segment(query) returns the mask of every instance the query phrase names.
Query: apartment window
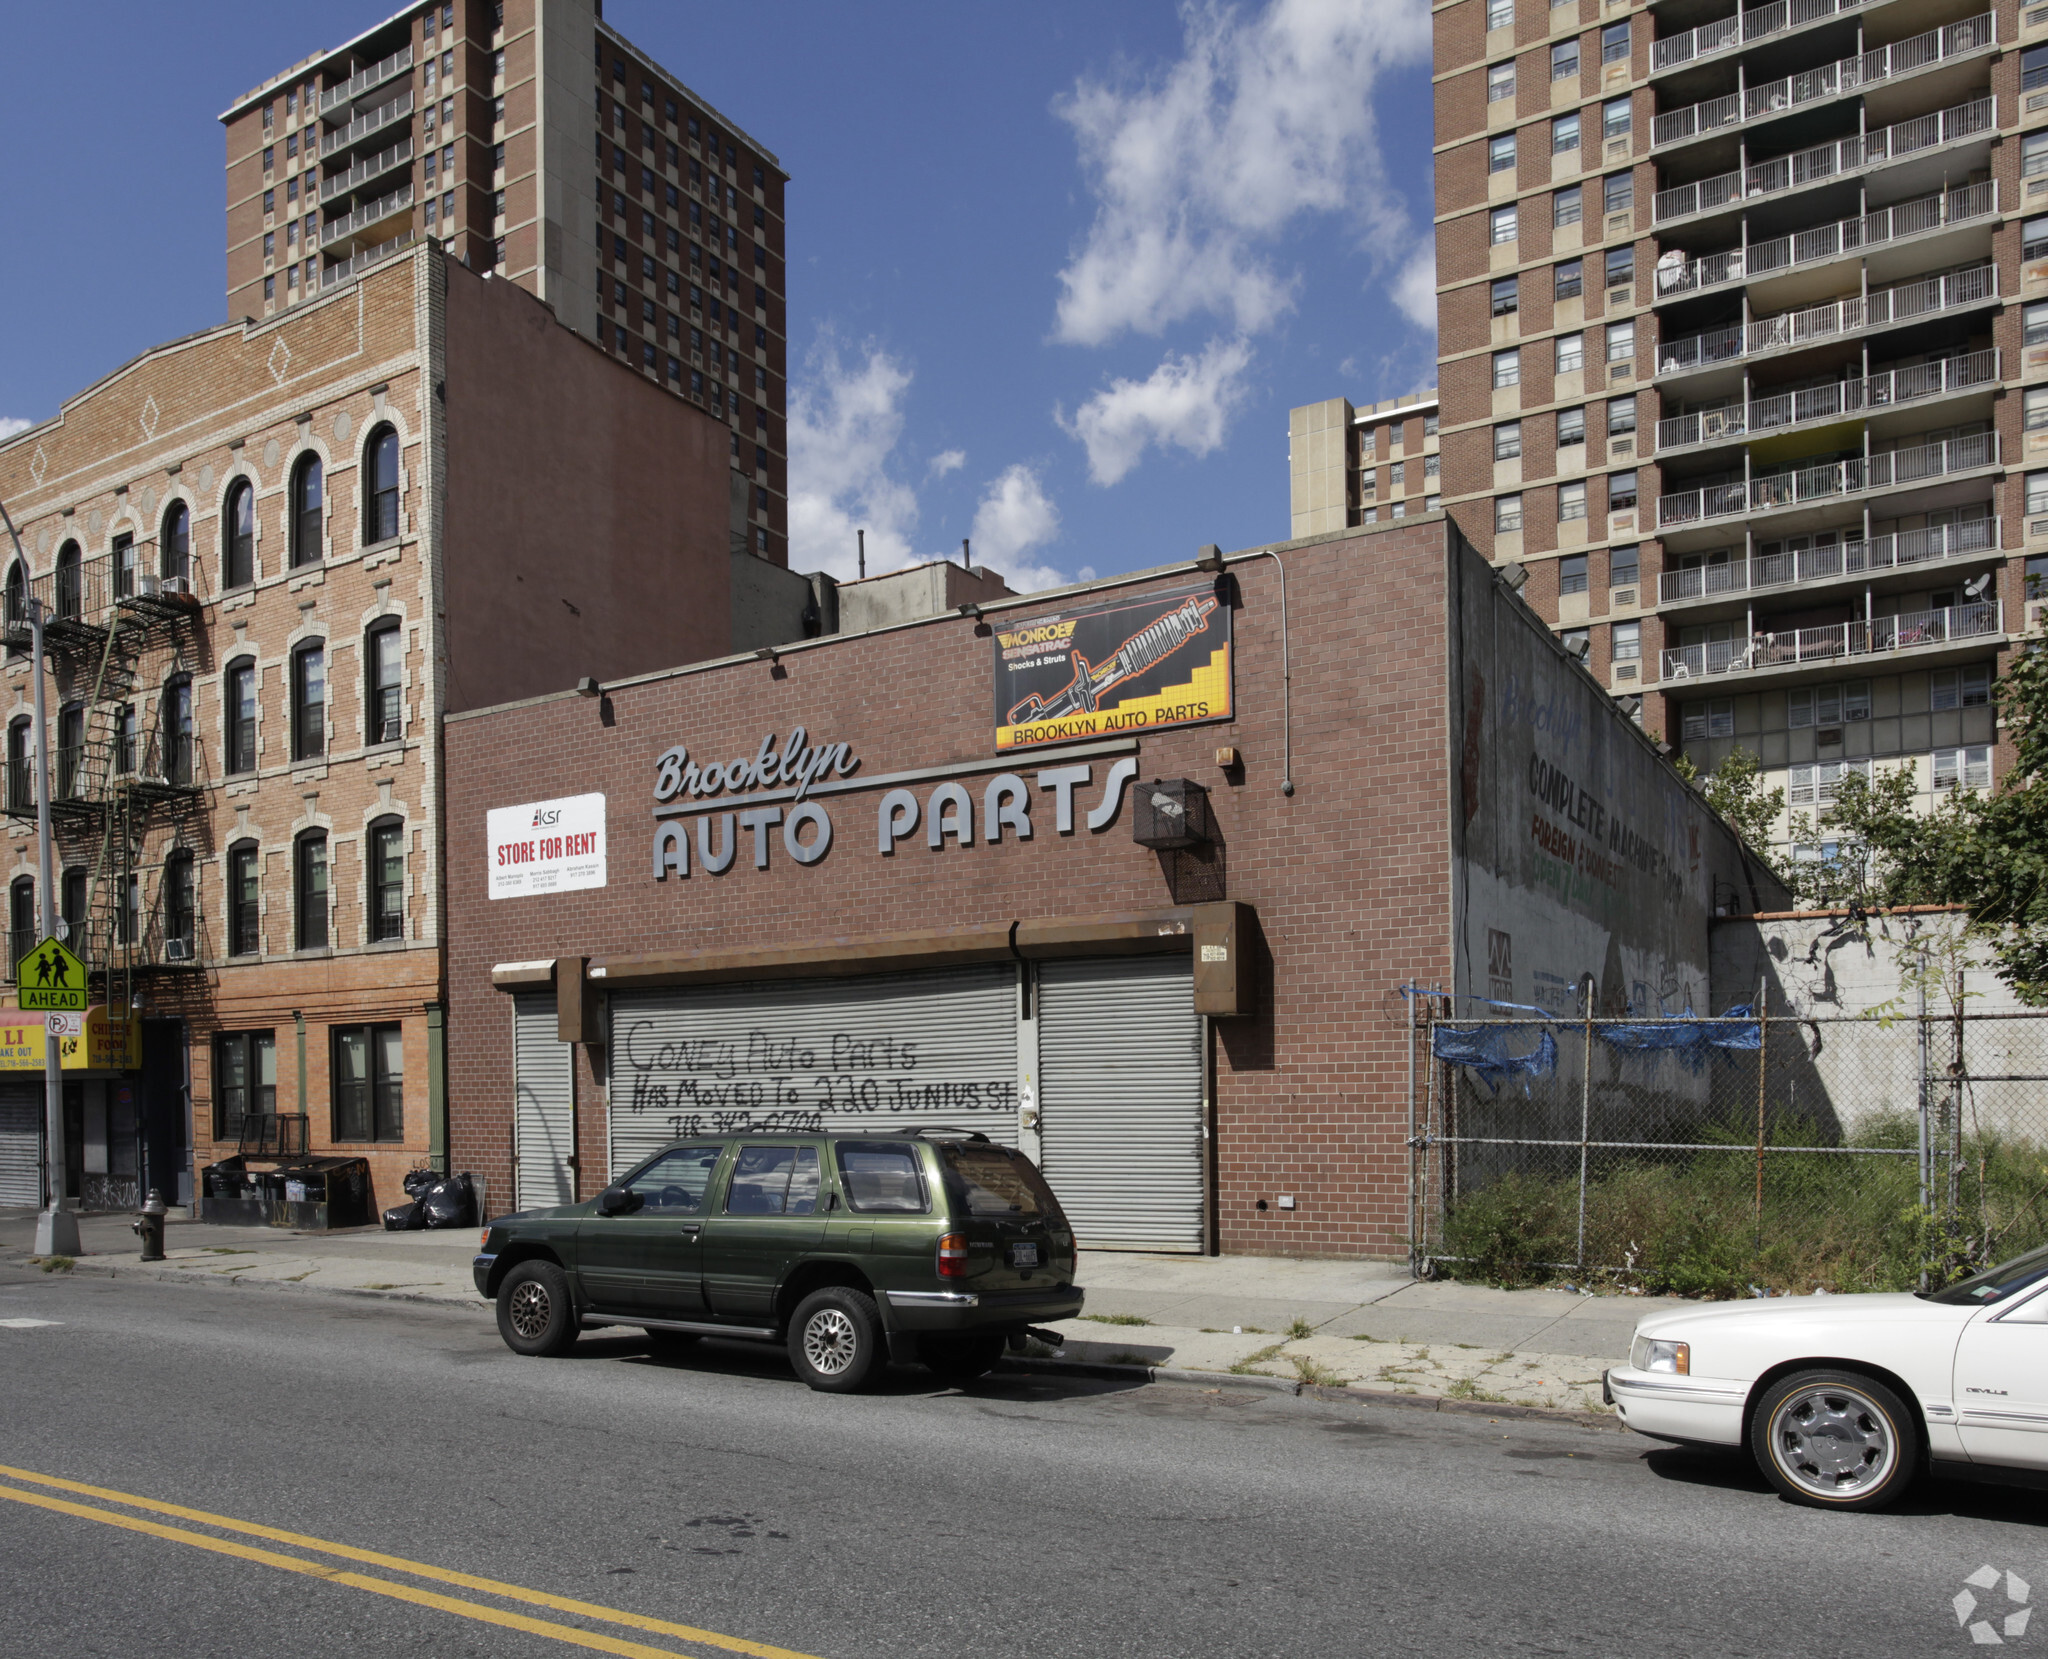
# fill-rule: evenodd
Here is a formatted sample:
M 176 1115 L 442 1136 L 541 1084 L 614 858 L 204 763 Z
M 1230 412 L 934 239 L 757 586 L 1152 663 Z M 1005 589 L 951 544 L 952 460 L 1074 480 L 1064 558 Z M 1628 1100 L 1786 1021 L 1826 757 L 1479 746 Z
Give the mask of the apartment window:
M 1787 723 L 1789 728 L 1832 727 L 1846 722 L 1865 721 L 1871 717 L 1871 693 L 1868 679 L 1793 690 L 1787 694 Z
M 1557 336 L 1554 343 L 1555 351 L 1555 372 L 1560 375 L 1582 371 L 1584 366 L 1584 337 L 1581 332 Z
M 1551 48 L 1551 80 L 1556 81 L 1578 75 L 1580 68 L 1579 41 L 1575 38 L 1554 43 Z
M 192 752 L 194 733 L 194 712 L 189 678 L 180 676 L 165 684 L 160 707 L 160 775 L 168 782 L 183 785 L 190 783 L 193 775 Z
M 1578 259 L 1559 263 L 1554 268 L 1554 300 L 1559 301 L 1582 296 L 1583 262 Z
M 1558 493 L 1558 517 L 1560 522 L 1585 520 L 1587 513 L 1587 494 L 1585 481 L 1581 480 L 1561 484 Z M 1564 560 L 1564 569 L 1561 579 L 1561 592 L 1585 592 L 1587 584 L 1585 556 Z
M 1630 26 L 1624 21 L 1604 26 L 1601 33 L 1601 58 L 1603 63 L 1610 63 L 1627 59 L 1630 53 Z
M 402 689 L 402 633 L 396 622 L 376 627 L 367 635 L 365 652 L 366 714 L 366 741 L 373 744 L 396 741 L 402 736 L 403 722 Z
M 228 917 L 229 953 L 235 955 L 254 955 L 261 947 L 260 920 L 259 850 L 254 842 L 244 841 L 230 847 L 228 857 Z
M 1522 429 L 1519 421 L 1496 424 L 1493 429 L 1493 457 L 1496 462 L 1519 459 L 1522 453 Z
M 190 515 L 186 503 L 175 501 L 166 509 L 160 532 L 160 575 L 167 580 L 186 581 L 189 577 L 190 549 Z
M 329 872 L 327 835 L 320 830 L 300 835 L 295 845 L 295 948 L 302 950 L 323 949 L 329 945 Z
M 263 131 L 267 135 L 273 131 L 275 122 L 275 104 L 267 103 L 262 107 L 261 118 Z
M 2024 594 L 2028 600 L 2048 597 L 2048 556 L 2033 556 L 2026 561 L 2024 577 Z
M 1609 289 L 1632 285 L 1634 278 L 1634 251 L 1632 247 L 1621 247 L 1607 250 L 1604 261 L 1605 279 L 1606 285 Z
M 2037 46 L 2024 51 L 2021 58 L 2022 72 L 2022 91 L 2030 91 L 2048 84 L 2048 46 Z
M 1637 504 L 1637 475 L 1634 470 L 1610 474 L 1608 478 L 1608 510 L 1610 514 L 1634 509 Z
M 2024 394 L 2024 426 L 2029 432 L 2048 428 L 2048 387 L 2028 388 Z
M 291 564 L 296 567 L 320 563 L 322 556 L 323 501 L 323 471 L 320 457 L 310 452 L 300 457 L 293 467 L 289 489 L 291 537 Z
M 1512 132 L 1493 136 L 1489 141 L 1489 172 L 1512 171 L 1516 163 L 1516 135 Z
M 1623 97 L 1607 101 L 1602 107 L 1602 129 L 1604 138 L 1610 140 L 1627 136 L 1632 131 L 1632 104 L 1629 98 Z
M 1514 0 L 1487 0 L 1486 13 L 1486 26 L 1489 31 L 1512 26 L 1514 21 Z
M 1635 329 L 1633 322 L 1627 321 L 1608 325 L 1606 329 L 1606 360 L 1609 364 L 1632 360 L 1634 355 Z
M 229 665 L 224 681 L 226 768 L 229 773 L 247 773 L 256 770 L 256 669 L 254 663 L 245 659 Z
M 1575 185 L 1556 191 L 1553 195 L 1553 227 L 1559 228 L 1580 223 L 1582 219 L 1582 189 Z
M 1560 642 L 1567 653 L 1582 663 L 1586 660 L 1590 652 L 1590 629 L 1585 628 L 1563 630 L 1560 636 Z
M 174 943 L 184 946 L 182 958 L 189 961 L 195 957 L 196 910 L 195 861 L 192 854 L 182 850 L 171 853 L 166 860 L 161 890 L 164 941 L 168 946 Z M 84 895 L 81 881 L 81 901 Z
M 1633 178 L 1630 173 L 1620 173 L 1606 176 L 1603 180 L 1604 211 L 1610 215 L 1629 211 L 1632 206 Z
M 2048 253 L 2048 217 L 2037 217 L 2026 221 L 2023 228 L 2022 257 L 2028 260 L 2036 259 Z
M 61 873 L 59 914 L 71 930 L 72 947 L 77 954 L 85 955 L 84 929 L 87 919 L 88 871 L 82 866 L 74 865 L 67 868 Z
M 1430 413 L 1424 417 L 1424 433 L 1425 439 L 1438 436 L 1440 416 L 1435 413 Z
M 1934 751 L 1933 759 L 1933 787 L 1938 792 L 1956 789 L 1988 789 L 1991 781 L 1990 748 L 1986 745 Z
M 68 800 L 77 798 L 84 753 L 85 711 L 82 704 L 70 704 L 60 709 L 57 722 L 54 787 L 54 800 Z
M 1487 73 L 1487 93 L 1489 102 L 1512 98 L 1515 93 L 1515 65 L 1511 60 L 1489 66 Z
M 266 264 L 273 262 L 275 258 L 275 232 L 265 233 L 263 241 L 263 257 Z
M 1500 317 L 1515 314 L 1518 310 L 1518 279 L 1511 276 L 1492 281 L 1490 304 L 1492 317 Z
M 254 491 L 248 480 L 238 480 L 231 488 L 223 517 L 222 582 L 224 588 L 243 586 L 254 581 L 254 546 L 255 536 Z
M 1519 350 L 1511 348 L 1493 353 L 1492 362 L 1492 387 L 1497 390 L 1519 385 Z M 2048 474 L 2040 474 L 2044 479 L 2048 479 Z
M 1519 532 L 1522 528 L 1522 496 L 1517 493 L 1497 496 L 1495 500 L 1495 531 L 1500 534 Z
M 372 434 L 365 447 L 365 474 L 363 484 L 364 544 L 373 545 L 396 538 L 400 530 L 399 503 L 399 439 L 394 427 L 385 424 Z
M 332 1135 L 335 1142 L 400 1140 L 404 1139 L 402 1029 L 397 1023 L 332 1028 Z
M 1560 449 L 1586 443 L 1584 406 L 1559 410 L 1557 417 L 1557 445 Z
M 214 1140 L 237 1141 L 245 1117 L 273 1115 L 276 1111 L 276 1073 L 274 1032 L 266 1030 L 219 1033 L 215 1038 Z
M 33 880 L 27 877 L 16 878 L 10 887 L 10 937 L 7 964 L 10 973 L 14 963 L 35 946 L 41 936 L 37 913 Z
M 35 803 L 31 761 L 31 721 L 26 715 L 9 723 L 7 738 L 7 790 L 8 810 L 19 813 L 32 809 Z
M 1513 242 L 1517 237 L 1517 209 L 1514 204 L 1492 209 L 1489 218 L 1491 243 L 1497 245 Z
M 1390 464 L 1389 472 L 1390 488 L 1401 488 L 1405 486 L 1405 461 L 1395 461 Z
M 1622 435 L 1633 434 L 1637 428 L 1636 400 L 1632 395 L 1609 400 L 1606 406 L 1607 432 L 1610 439 Z
M 1613 660 L 1618 662 L 1639 660 L 1641 655 L 1641 623 L 1632 621 L 1614 624 L 1611 630 L 1611 655 Z
M 265 276 L 263 284 L 263 293 L 266 304 L 273 302 L 275 298 L 275 276 Z
M 1690 702 L 1684 705 L 1682 720 L 1682 736 L 1687 740 L 1732 736 L 1734 732 L 1733 698 Z
M 2027 134 L 2022 142 L 2022 176 L 2033 176 L 2048 170 L 2048 130 Z
M 1553 118 L 1551 125 L 1551 147 L 1553 155 L 1577 151 L 1580 143 L 1580 116 L 1576 111 Z
M 1424 457 L 1423 463 L 1425 480 L 1436 479 L 1440 474 L 1440 456 L 1433 454 Z M 764 492 L 763 506 L 767 505 Z
M 2048 514 L 2048 471 L 2037 471 L 2026 474 L 2025 512 L 2029 515 Z
M 369 936 L 372 941 L 399 939 L 404 937 L 404 825 L 399 819 L 385 819 L 371 825 L 367 843 L 369 910 L 367 919 Z
M 1989 665 L 1974 665 L 1955 670 L 1943 670 L 1932 673 L 1930 685 L 1930 706 L 1935 710 L 1950 710 L 1960 708 L 1989 706 L 1991 690 L 1991 671 Z
M 314 641 L 297 646 L 291 658 L 292 695 L 292 746 L 294 761 L 319 759 L 325 751 L 327 689 L 324 656 L 324 642 Z
M 81 551 L 76 541 L 67 541 L 60 550 L 56 566 L 55 597 L 55 614 L 59 619 L 78 620 L 83 616 L 83 580 Z M 25 620 L 13 613 L 10 593 L 9 621 Z

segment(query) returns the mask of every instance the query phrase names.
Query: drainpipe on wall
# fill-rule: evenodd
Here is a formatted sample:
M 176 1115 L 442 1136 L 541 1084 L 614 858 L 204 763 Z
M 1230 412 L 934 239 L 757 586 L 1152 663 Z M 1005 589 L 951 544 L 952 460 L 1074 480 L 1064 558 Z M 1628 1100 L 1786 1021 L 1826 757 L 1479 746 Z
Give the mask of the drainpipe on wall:
M 308 1095 L 308 1070 L 305 1017 L 301 1010 L 293 1010 L 296 1035 L 297 1082 L 297 1100 L 300 1113 L 307 1117 L 310 1132 L 310 1109 Z
M 434 1171 L 445 1174 L 450 1168 L 448 1142 L 448 1108 L 446 1080 L 445 1009 L 440 1005 L 428 1005 L 426 1009 L 428 1025 L 429 1163 Z

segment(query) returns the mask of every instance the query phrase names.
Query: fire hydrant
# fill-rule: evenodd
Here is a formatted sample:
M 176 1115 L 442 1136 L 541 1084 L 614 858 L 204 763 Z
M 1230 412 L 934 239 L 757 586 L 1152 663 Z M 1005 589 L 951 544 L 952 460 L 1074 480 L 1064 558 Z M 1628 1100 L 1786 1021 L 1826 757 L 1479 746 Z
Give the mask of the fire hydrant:
M 142 1240 L 141 1261 L 156 1262 L 165 1260 L 164 1248 L 166 1207 L 157 1189 L 151 1188 L 143 1208 L 132 1223 L 132 1229 Z

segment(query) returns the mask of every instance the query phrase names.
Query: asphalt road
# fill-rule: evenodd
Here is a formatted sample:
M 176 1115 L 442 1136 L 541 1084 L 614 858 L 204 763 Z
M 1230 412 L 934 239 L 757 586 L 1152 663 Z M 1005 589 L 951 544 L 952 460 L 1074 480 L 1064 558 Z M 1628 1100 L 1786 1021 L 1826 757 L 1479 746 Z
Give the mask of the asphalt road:
M 1876 1516 L 1821 1515 L 1778 1502 L 1740 1461 L 1663 1451 L 1616 1432 L 1330 1404 L 1242 1390 L 999 1377 L 960 1393 L 907 1370 L 867 1397 L 812 1395 L 771 1351 L 712 1343 L 678 1364 L 653 1361 L 638 1336 L 591 1334 L 563 1361 L 513 1358 L 484 1314 L 290 1293 L 0 1271 L 0 1652 L 115 1656 L 367 1654 L 794 1653 L 831 1659 L 1416 1654 L 1927 1655 L 1973 1648 L 1950 1606 L 1966 1575 L 1993 1564 L 2048 1592 L 2048 1506 L 2038 1494 L 1968 1486 L 1924 1487 L 1902 1511 Z M 645 1627 L 692 1626 L 712 1642 Z M 641 1619 L 637 1629 L 572 1602 Z

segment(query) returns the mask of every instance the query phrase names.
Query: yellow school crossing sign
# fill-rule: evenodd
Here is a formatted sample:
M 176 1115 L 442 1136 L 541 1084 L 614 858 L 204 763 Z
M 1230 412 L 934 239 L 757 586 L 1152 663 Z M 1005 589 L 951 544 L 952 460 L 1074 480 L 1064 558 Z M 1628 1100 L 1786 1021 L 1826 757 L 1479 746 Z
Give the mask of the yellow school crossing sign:
M 84 964 L 61 942 L 51 937 L 42 941 L 16 961 L 16 980 L 19 1007 L 25 1012 L 83 1012 L 87 1006 L 87 976 Z

